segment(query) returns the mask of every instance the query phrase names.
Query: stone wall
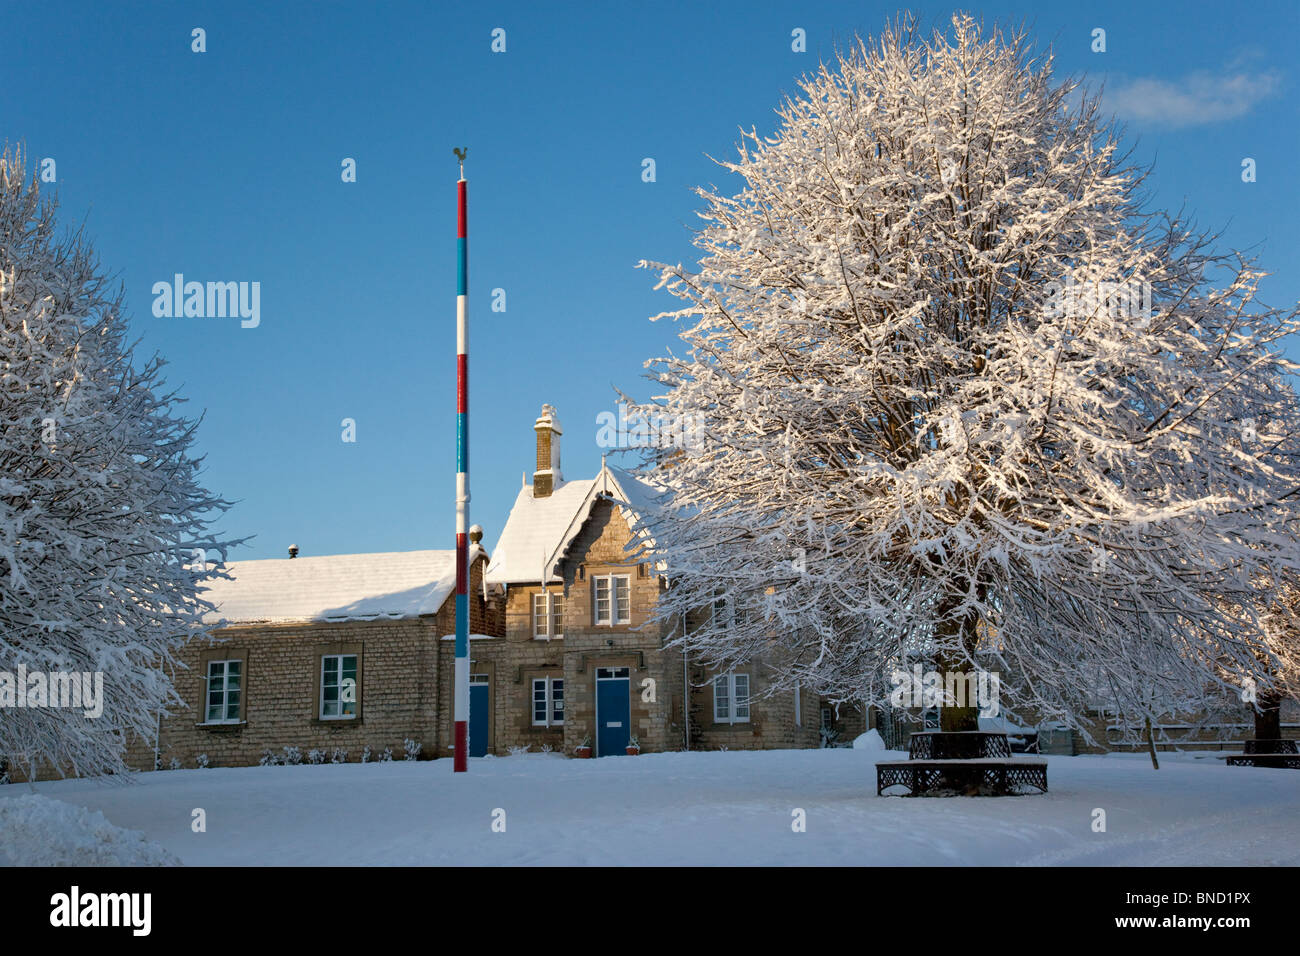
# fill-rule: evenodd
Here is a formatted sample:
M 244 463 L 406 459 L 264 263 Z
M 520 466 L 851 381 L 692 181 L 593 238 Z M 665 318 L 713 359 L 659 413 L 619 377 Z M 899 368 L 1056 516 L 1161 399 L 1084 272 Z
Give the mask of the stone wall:
M 433 648 L 435 629 L 427 618 L 408 620 L 222 628 L 213 645 L 191 645 L 182 653 L 188 667 L 175 675 L 175 687 L 187 707 L 161 720 L 160 761 L 165 768 L 176 757 L 186 769 L 195 767 L 198 754 L 206 754 L 212 766 L 255 765 L 265 749 L 281 754 L 285 746 L 299 747 L 305 762 L 309 749 L 348 751 L 347 761 L 359 761 L 366 744 L 377 754 L 388 746 L 399 760 L 407 737 L 431 747 L 438 705 Z M 321 719 L 319 712 L 319 675 L 322 654 L 353 653 L 358 656 L 357 717 L 350 719 Z M 234 658 L 243 661 L 241 722 L 234 724 L 204 723 L 207 661 Z M 131 748 L 131 765 L 141 770 L 153 767 L 153 741 L 139 741 Z
M 198 755 L 207 754 L 210 766 L 256 765 L 266 749 L 281 756 L 285 747 L 298 747 L 305 761 L 310 750 L 346 750 L 348 762 L 359 761 L 367 744 L 375 756 L 390 747 L 395 759 L 403 759 L 405 739 L 419 743 L 426 760 L 437 754 L 439 716 L 450 707 L 450 698 L 442 698 L 439 678 L 440 646 L 448 647 L 447 668 L 450 673 L 454 642 L 439 639 L 455 630 L 454 592 L 434 615 L 403 620 L 256 624 L 227 627 L 212 632 L 211 639 L 192 642 L 178 655 L 184 666 L 173 679 L 184 706 L 159 721 L 158 760 L 166 768 L 175 757 L 185 769 L 195 767 Z M 350 719 L 323 719 L 319 714 L 321 656 L 332 652 L 358 655 L 358 716 Z M 240 722 L 233 724 L 207 724 L 203 716 L 208 661 L 241 659 L 243 672 Z M 504 617 L 499 606 L 483 600 L 482 579 L 487 559 L 481 556 L 471 565 L 469 587 L 471 632 L 489 634 L 504 634 Z M 128 749 L 128 764 L 140 770 L 154 767 L 154 739 L 133 740 Z
M 798 712 L 795 706 L 795 693 L 791 690 L 771 691 L 762 660 L 736 668 L 735 673 L 748 674 L 750 687 L 750 720 L 730 723 L 715 719 L 715 674 L 701 667 L 691 667 L 692 720 L 699 723 L 692 735 L 692 749 L 714 750 L 724 748 L 731 750 L 814 748 L 820 746 L 821 698 L 811 691 L 800 691 Z

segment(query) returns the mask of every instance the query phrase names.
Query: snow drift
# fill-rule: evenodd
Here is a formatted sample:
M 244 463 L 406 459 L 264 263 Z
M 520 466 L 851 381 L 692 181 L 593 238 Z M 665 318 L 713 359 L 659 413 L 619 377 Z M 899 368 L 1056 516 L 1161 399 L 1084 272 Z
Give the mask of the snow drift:
M 138 831 L 124 829 L 109 822 L 102 813 L 35 794 L 27 794 L 0 802 L 0 866 L 180 866 L 182 861 Z

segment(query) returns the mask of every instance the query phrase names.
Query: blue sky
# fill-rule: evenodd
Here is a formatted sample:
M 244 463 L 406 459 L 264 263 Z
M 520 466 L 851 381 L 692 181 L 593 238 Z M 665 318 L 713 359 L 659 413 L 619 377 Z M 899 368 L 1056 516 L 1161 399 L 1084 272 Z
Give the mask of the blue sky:
M 451 147 L 469 145 L 472 517 L 494 543 L 533 454 L 532 423 L 544 401 L 555 405 L 564 424 L 564 471 L 573 479 L 599 468 L 595 415 L 614 408 L 614 384 L 644 398 L 643 362 L 676 342 L 673 328 L 647 317 L 674 305 L 637 260 L 691 261 L 696 185 L 727 182 L 706 156 L 731 157 L 740 126 L 774 130 L 773 109 L 806 70 L 855 33 L 874 33 L 902 7 L 877 3 L 221 3 L 50 2 L 5 5 L 0 43 L 0 136 L 56 163 L 64 224 L 84 223 L 106 267 L 125 282 L 135 333 L 169 360 L 168 378 L 206 418 L 198 438 L 208 487 L 239 502 L 220 524 L 232 536 L 257 535 L 232 557 L 279 557 L 292 541 L 308 554 L 451 547 L 454 542 L 455 161 Z M 1040 43 L 1055 48 L 1058 71 L 1106 83 L 1110 105 L 1125 117 L 1138 160 L 1157 163 L 1151 184 L 1156 205 L 1194 210 L 1201 226 L 1224 228 L 1223 246 L 1254 249 L 1274 276 L 1263 285 L 1263 299 L 1278 306 L 1300 299 L 1300 160 L 1295 72 L 1300 6 L 1294 3 L 990 4 L 967 7 L 987 20 L 1028 21 Z M 151 287 L 179 272 L 193 280 L 261 282 L 261 325 L 245 330 L 237 319 L 154 318 Z M 947 21 L 951 5 L 911 5 L 930 22 Z M 806 30 L 808 53 L 791 52 L 791 30 Z M 1257 161 L 1258 182 L 1241 182 L 1241 160 Z M 340 181 L 344 157 L 357 160 L 357 182 Z M 205 29 L 207 53 L 190 51 L 194 27 Z M 506 290 L 506 312 L 488 311 L 495 288 Z M 491 52 L 491 31 L 506 30 L 506 53 Z M 341 441 L 343 418 L 356 420 L 356 443 Z M 1106 53 L 1089 49 L 1096 27 L 1106 29 Z M 641 181 L 645 157 L 656 160 L 656 183 Z

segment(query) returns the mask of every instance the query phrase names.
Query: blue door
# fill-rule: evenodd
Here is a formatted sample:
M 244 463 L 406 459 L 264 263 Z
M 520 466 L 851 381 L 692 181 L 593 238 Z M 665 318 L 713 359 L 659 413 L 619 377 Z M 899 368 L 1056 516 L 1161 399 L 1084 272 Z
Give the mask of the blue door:
M 488 750 L 490 697 L 488 679 L 486 675 L 471 675 L 469 728 L 469 755 L 473 757 L 484 757 Z
M 596 709 L 597 729 L 596 756 L 625 755 L 630 736 L 630 676 L 628 667 L 615 668 L 598 668 L 596 684 Z

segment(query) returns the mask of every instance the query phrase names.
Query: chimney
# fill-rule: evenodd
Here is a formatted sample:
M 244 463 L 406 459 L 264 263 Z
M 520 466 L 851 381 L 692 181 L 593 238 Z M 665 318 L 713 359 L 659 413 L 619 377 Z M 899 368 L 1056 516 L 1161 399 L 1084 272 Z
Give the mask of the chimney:
M 562 429 L 553 406 L 545 404 L 534 426 L 536 433 L 536 470 L 533 479 L 533 498 L 542 498 L 550 496 L 557 485 L 563 481 L 560 462 L 560 452 Z
M 295 544 L 291 544 L 288 549 L 289 558 L 291 559 L 296 558 L 299 552 L 299 547 Z

